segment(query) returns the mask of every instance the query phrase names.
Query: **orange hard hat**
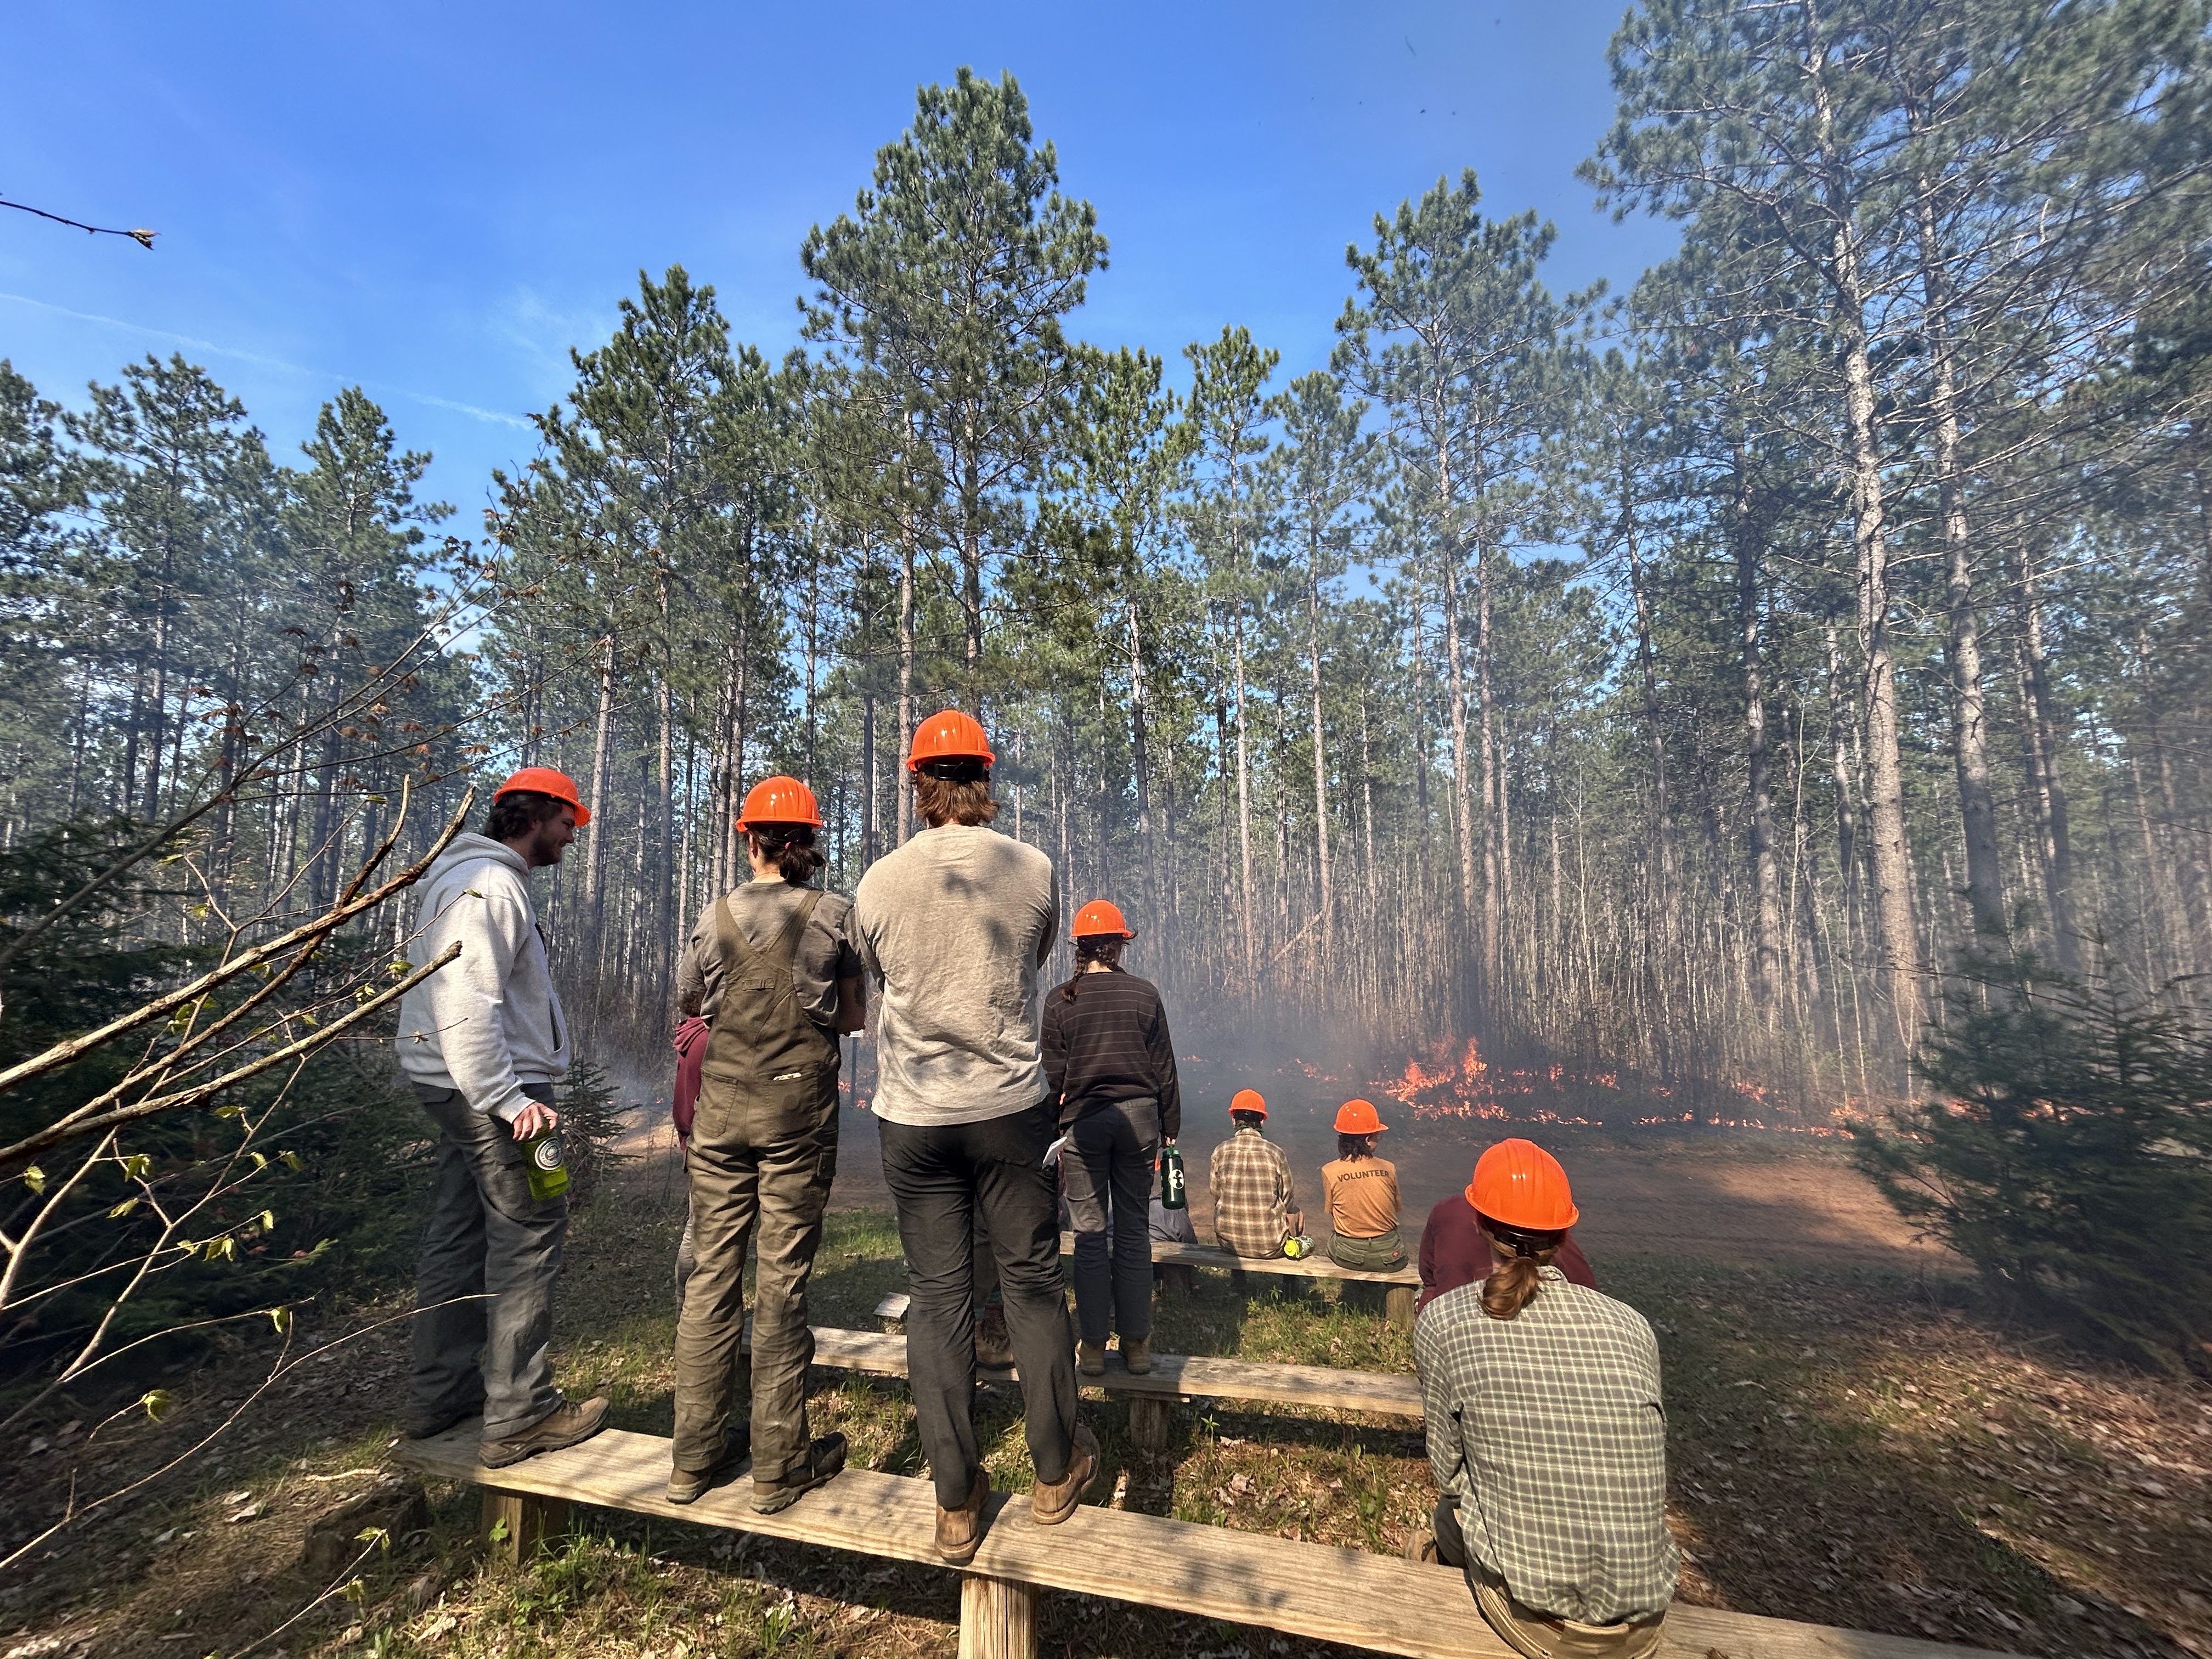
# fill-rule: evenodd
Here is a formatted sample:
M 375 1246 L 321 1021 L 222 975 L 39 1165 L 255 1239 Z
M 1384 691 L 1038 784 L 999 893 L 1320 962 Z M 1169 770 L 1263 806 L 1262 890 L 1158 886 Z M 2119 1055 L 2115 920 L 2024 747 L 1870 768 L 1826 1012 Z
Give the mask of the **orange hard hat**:
M 914 733 L 908 763 L 910 771 L 917 769 L 924 762 L 935 759 L 972 758 L 990 765 L 995 759 L 982 726 L 972 717 L 958 709 L 946 709 L 923 720 Z
M 1339 1109 L 1334 1119 L 1334 1129 L 1338 1133 L 1369 1134 L 1384 1132 L 1388 1127 L 1380 1121 L 1376 1108 L 1370 1102 L 1361 1097 L 1346 1102 Z
M 779 775 L 762 780 L 747 793 L 735 827 L 741 830 L 765 823 L 791 823 L 822 827 L 816 796 L 805 783 L 795 778 Z
M 1116 906 L 1106 900 L 1094 900 L 1085 904 L 1077 914 L 1072 929 L 1072 937 L 1077 939 L 1101 935 L 1118 935 L 1125 939 L 1133 939 L 1134 935 Z
M 1243 1111 L 1250 1111 L 1264 1117 L 1267 1115 L 1264 1099 L 1257 1091 L 1248 1088 L 1238 1091 L 1232 1098 L 1229 1109 L 1232 1115 Z
M 567 775 L 549 767 L 527 767 L 513 773 L 494 793 L 494 799 L 515 793 L 538 793 L 569 805 L 574 809 L 574 822 L 580 827 L 589 823 L 592 813 L 580 799 L 577 786 Z
M 1480 1215 L 1509 1226 L 1539 1232 L 1564 1231 L 1575 1225 L 1579 1217 L 1565 1170 L 1553 1155 L 1526 1139 L 1510 1139 L 1492 1146 L 1480 1157 L 1464 1196 Z

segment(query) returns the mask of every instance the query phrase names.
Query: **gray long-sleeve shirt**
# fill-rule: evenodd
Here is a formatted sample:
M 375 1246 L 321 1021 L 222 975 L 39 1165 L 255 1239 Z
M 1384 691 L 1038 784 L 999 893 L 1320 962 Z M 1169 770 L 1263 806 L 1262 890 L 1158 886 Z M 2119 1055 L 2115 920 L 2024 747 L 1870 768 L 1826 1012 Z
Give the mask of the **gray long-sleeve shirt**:
M 1054 945 L 1060 915 L 1051 861 L 1042 851 L 987 827 L 948 825 L 924 830 L 869 868 L 855 893 L 854 931 L 864 964 L 881 986 L 878 1045 L 879 1081 L 872 1109 L 891 1121 L 919 1126 L 980 1121 L 1035 1107 L 1048 1090 L 1041 1050 L 1038 971 Z
M 459 1090 L 472 1109 L 510 1121 L 534 1099 L 550 1099 L 550 1085 L 565 1078 L 570 1061 L 566 1029 L 530 891 L 528 866 L 514 849 L 478 834 L 462 834 L 439 857 L 422 884 L 416 934 L 407 949 L 412 960 L 429 960 L 459 940 L 462 955 L 402 997 L 398 1052 L 406 1074 L 422 1087 Z

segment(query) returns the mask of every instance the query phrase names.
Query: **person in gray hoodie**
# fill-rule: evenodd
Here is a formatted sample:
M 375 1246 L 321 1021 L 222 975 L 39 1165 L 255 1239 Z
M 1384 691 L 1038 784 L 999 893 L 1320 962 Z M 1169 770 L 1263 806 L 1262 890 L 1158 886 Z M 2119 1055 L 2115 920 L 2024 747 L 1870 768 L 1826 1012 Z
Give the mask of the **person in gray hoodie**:
M 559 1127 L 552 1093 L 570 1066 L 569 1039 L 530 891 L 529 871 L 556 863 L 590 816 L 570 778 L 549 768 L 525 768 L 495 791 L 483 835 L 459 835 L 423 878 L 412 951 L 426 960 L 459 941 L 460 956 L 402 999 L 398 1036 L 401 1064 L 438 1131 L 435 1193 L 418 1272 L 407 1435 L 427 1438 L 482 1413 L 481 1462 L 496 1468 L 582 1441 L 605 1426 L 606 1399 L 568 1403 L 554 1383 L 550 1352 L 553 1295 L 567 1224 L 566 1196 L 533 1197 L 522 1145 Z

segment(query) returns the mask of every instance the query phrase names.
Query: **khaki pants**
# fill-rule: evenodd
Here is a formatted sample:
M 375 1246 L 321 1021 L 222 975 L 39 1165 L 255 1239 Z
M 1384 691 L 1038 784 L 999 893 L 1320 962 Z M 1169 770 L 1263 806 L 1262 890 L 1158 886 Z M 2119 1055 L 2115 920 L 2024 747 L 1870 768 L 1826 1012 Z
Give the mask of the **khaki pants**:
M 1449 1496 L 1438 1501 L 1431 1521 L 1440 1560 L 1463 1570 L 1485 1622 L 1516 1652 L 1530 1659 L 1647 1659 L 1657 1650 L 1665 1612 L 1642 1620 L 1599 1626 L 1546 1614 L 1523 1606 L 1512 1597 L 1501 1580 L 1474 1561 L 1466 1547 L 1454 1501 Z
M 695 1474 L 712 1470 L 723 1457 L 726 1423 L 742 1384 L 750 1386 L 754 1480 L 774 1485 L 804 1467 L 809 1438 L 805 1384 L 814 1347 L 805 1297 L 836 1165 L 837 1128 L 835 1071 L 823 1085 L 798 1098 L 789 1088 L 770 1085 L 755 1091 L 709 1077 L 703 1084 L 688 1153 L 694 1267 L 682 1288 L 676 1347 L 674 1468 Z M 748 1243 L 757 1237 L 752 1356 L 748 1368 L 740 1346 L 744 1324 L 743 1281 Z

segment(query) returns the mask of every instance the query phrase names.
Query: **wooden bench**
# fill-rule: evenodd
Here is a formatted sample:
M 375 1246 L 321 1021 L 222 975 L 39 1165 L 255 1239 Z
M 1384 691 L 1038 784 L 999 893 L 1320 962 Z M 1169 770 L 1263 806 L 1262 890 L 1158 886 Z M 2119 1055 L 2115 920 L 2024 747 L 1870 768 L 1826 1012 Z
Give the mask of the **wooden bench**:
M 1385 1287 L 1386 1314 L 1393 1324 L 1410 1328 L 1420 1283 L 1418 1267 L 1412 1264 L 1391 1273 L 1345 1268 L 1320 1253 L 1297 1259 L 1242 1257 L 1215 1246 L 1154 1240 L 1152 1246 L 1154 1266 L 1169 1269 L 1187 1289 L 1190 1271 L 1198 1267 L 1317 1279 L 1380 1284 Z M 1073 1255 L 1073 1234 L 1061 1233 L 1061 1255 Z
M 1420 1282 L 1418 1267 L 1409 1262 L 1406 1267 L 1390 1272 L 1350 1269 L 1339 1265 L 1317 1249 L 1316 1254 L 1297 1259 L 1283 1257 L 1245 1258 L 1215 1246 L 1153 1241 L 1154 1264 L 1188 1270 L 1198 1267 L 1327 1280 L 1380 1284 L 1385 1286 L 1386 1314 L 1391 1322 L 1407 1328 L 1411 1326 Z M 1063 1254 L 1072 1253 L 1072 1235 L 1063 1235 Z
M 1047 1588 L 1116 1600 L 1415 1659 L 1513 1659 L 1510 1650 L 1480 1620 L 1460 1572 L 1351 1550 L 1087 1505 L 1055 1528 L 1036 1528 L 1021 1495 L 996 1494 L 978 1555 L 961 1573 L 960 1659 L 1035 1659 L 1037 1597 Z M 749 1479 L 741 1478 L 684 1507 L 665 1502 L 670 1441 L 611 1429 L 576 1447 L 493 1471 L 477 1464 L 474 1423 L 431 1440 L 400 1443 L 395 1459 L 427 1475 L 477 1484 L 484 1489 L 484 1522 L 499 1553 L 514 1558 L 568 1530 L 570 1503 L 836 1547 L 882 1559 L 941 1565 L 933 1550 L 934 1493 L 928 1481 L 852 1469 L 773 1516 L 750 1509 Z M 1680 1605 L 1669 1614 L 1659 1659 L 1956 1659 L 1966 1649 Z
M 1128 1372 L 1118 1351 L 1112 1351 L 1103 1378 L 1077 1375 L 1079 1385 L 1128 1397 L 1132 1438 L 1143 1449 L 1158 1452 L 1167 1445 L 1171 1404 L 1181 1397 L 1218 1398 L 1328 1409 L 1358 1411 L 1419 1419 L 1424 1415 L 1418 1380 L 1410 1375 L 1367 1372 L 1308 1365 L 1270 1364 L 1223 1358 L 1154 1354 L 1152 1371 L 1140 1376 Z M 817 1327 L 815 1364 L 866 1374 L 903 1378 L 907 1374 L 906 1344 L 902 1336 Z M 979 1376 L 988 1381 L 1016 1381 L 1012 1367 L 979 1368 Z M 883 1315 L 892 1303 L 903 1298 L 887 1297 L 877 1310 Z

